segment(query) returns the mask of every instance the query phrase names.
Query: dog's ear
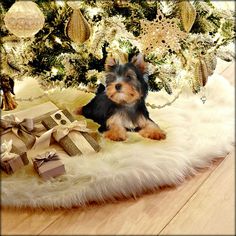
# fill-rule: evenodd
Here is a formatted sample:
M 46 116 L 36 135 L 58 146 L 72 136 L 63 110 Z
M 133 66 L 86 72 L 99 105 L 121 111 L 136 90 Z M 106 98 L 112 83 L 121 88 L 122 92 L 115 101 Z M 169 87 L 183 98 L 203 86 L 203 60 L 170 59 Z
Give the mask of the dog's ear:
M 132 63 L 144 74 L 146 71 L 146 64 L 144 60 L 143 56 L 141 53 L 139 54 L 138 55 L 133 57 L 131 61 L 131 63 Z
M 105 69 L 106 71 L 110 71 L 118 64 L 120 64 L 112 57 L 110 57 L 108 56 L 105 63 Z

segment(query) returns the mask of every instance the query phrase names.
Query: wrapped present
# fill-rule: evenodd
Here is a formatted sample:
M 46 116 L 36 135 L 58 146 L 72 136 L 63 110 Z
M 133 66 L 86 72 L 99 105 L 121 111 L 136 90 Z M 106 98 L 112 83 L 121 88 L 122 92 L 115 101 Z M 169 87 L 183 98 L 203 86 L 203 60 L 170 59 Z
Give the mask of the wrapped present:
M 96 152 L 100 151 L 100 146 L 96 140 L 92 137 L 91 133 L 93 133 L 87 126 L 86 120 L 76 121 L 73 117 L 66 109 L 62 111 L 58 111 L 55 113 L 42 120 L 42 123 L 49 131 L 47 135 L 52 136 L 69 155 L 71 156 L 90 153 L 95 151 Z
M 41 124 L 41 120 L 51 114 L 55 113 L 55 111 L 59 110 L 57 106 L 51 102 L 47 102 L 21 111 L 14 113 L 8 114 L 2 117 L 0 124 L 1 138 L 8 140 L 13 140 L 13 145 L 22 150 L 26 151 L 31 148 L 32 148 L 36 140 L 36 136 L 39 136 L 46 131 L 45 127 Z
M 32 158 L 33 164 L 35 169 L 39 175 L 41 177 L 45 180 L 61 175 L 65 173 L 65 169 L 64 165 L 61 161 L 56 153 L 52 151 L 53 152 L 47 152 L 41 155 L 35 156 L 37 157 Z
M 2 135 L 11 131 L 17 137 L 25 144 L 26 148 L 31 148 L 35 142 L 36 139 L 32 132 L 34 128 L 34 123 L 32 119 L 25 119 L 21 120 L 16 117 L 14 114 L 3 116 L 0 122 L 1 133 Z
M 12 144 L 12 140 L 8 141 L 3 141 L 3 143 L 1 145 L 1 169 L 5 171 L 7 174 L 11 174 L 29 163 L 26 152 L 22 152 L 14 146 Z
M 35 123 L 41 123 L 42 120 L 49 115 L 54 113 L 60 109 L 53 103 L 51 102 L 45 102 L 47 103 L 40 104 L 29 108 L 24 110 L 18 111 L 17 113 L 13 113 L 20 119 L 29 118 L 29 119 L 33 119 Z

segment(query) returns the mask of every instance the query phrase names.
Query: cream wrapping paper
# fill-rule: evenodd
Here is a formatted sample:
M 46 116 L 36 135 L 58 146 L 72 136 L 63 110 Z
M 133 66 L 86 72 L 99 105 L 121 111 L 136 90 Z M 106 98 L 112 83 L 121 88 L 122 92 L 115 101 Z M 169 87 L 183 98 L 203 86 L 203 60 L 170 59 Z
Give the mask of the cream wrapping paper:
M 10 152 L 12 151 L 12 140 L 8 141 L 4 140 L 1 144 L 1 160 L 4 161 L 10 160 L 15 158 L 19 156 L 18 154 Z

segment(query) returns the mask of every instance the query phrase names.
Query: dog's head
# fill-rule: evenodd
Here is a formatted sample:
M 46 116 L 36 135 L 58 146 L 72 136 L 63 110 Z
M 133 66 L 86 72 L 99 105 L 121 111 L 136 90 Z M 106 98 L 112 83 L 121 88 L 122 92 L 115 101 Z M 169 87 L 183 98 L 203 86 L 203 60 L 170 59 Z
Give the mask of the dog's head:
M 123 105 L 134 104 L 139 100 L 146 97 L 148 91 L 148 87 L 147 83 L 144 78 L 146 71 L 146 66 L 142 55 L 140 54 L 132 58 L 131 62 L 121 65 L 113 58 L 108 58 L 105 65 L 106 71 L 106 93 L 109 99 L 118 104 Z

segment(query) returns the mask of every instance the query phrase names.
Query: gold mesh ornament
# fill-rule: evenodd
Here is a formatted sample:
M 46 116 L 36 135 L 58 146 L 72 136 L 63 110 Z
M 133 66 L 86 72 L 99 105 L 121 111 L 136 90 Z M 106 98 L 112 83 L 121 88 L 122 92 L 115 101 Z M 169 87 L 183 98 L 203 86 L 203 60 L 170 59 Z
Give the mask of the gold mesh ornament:
M 158 10 L 156 19 L 152 21 L 144 20 L 140 20 L 141 26 L 141 33 L 138 39 L 140 41 L 141 47 L 142 52 L 147 55 L 147 54 L 154 53 L 157 57 L 161 57 L 169 51 L 173 51 L 177 52 L 181 49 L 180 45 L 180 41 L 186 38 L 187 34 L 179 29 L 179 23 L 180 25 L 179 19 L 175 18 L 169 19 L 164 16 L 160 10 Z

